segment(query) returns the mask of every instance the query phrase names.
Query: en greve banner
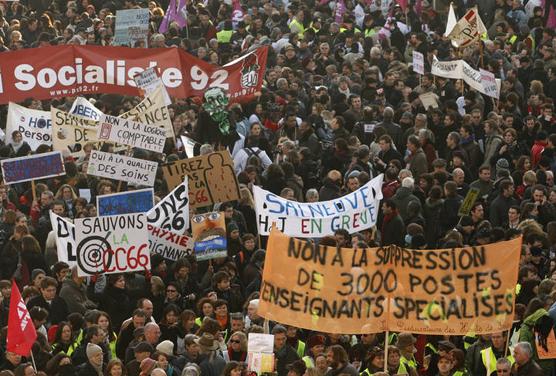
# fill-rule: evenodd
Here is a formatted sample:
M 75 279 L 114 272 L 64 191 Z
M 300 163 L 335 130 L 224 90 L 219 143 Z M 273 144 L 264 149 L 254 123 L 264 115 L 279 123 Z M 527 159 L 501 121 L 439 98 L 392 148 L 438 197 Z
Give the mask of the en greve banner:
M 120 47 L 63 45 L 34 49 L 28 49 L 5 53 L 0 61 L 0 104 L 22 101 L 27 98 L 44 99 L 91 94 L 110 93 L 126 95 L 140 95 L 133 77 L 150 67 L 157 67 L 159 75 L 171 96 L 179 98 L 202 96 L 207 89 L 214 87 L 222 88 L 227 94 L 232 102 L 249 102 L 262 86 L 268 51 L 268 47 L 261 47 L 222 67 L 213 65 L 195 57 L 178 48 L 149 49 Z
M 9 102 L 8 113 L 6 127 L 6 144 L 13 142 L 12 135 L 13 131 L 20 131 L 24 141 L 28 143 L 32 150 L 36 150 L 38 146 L 42 144 L 52 146 L 52 125 L 51 116 L 49 111 L 45 111 L 30 109 L 11 102 Z
M 66 262 L 70 267 L 77 265 L 77 259 L 75 237 L 75 226 L 71 221 L 66 218 L 61 217 L 50 211 L 50 219 L 56 240 L 57 252 L 58 261 Z
M 75 224 L 77 251 L 78 276 L 85 276 L 150 270 L 150 258 L 148 236 L 146 229 L 147 223 L 145 213 L 130 214 L 76 219 Z
M 379 203 L 382 198 L 382 188 L 383 175 L 381 174 L 357 190 L 349 194 L 333 200 L 310 203 L 301 203 L 282 198 L 257 186 L 253 187 L 258 226 L 261 236 L 270 234 L 273 223 L 280 230 L 290 236 L 307 238 L 321 237 L 334 234 L 337 229 L 344 229 L 351 233 L 367 229 L 376 224 L 379 207 Z
M 509 330 L 513 325 L 515 294 L 522 238 L 482 246 L 439 250 L 412 250 L 393 246 L 381 248 L 357 249 L 320 246 L 309 241 L 292 238 L 274 229 L 271 233 L 268 243 L 260 294 L 259 315 L 269 320 L 315 331 L 342 334 L 356 334 L 388 331 L 441 335 L 464 335 L 469 332 L 480 334 Z
M 154 183 L 158 166 L 157 162 L 130 157 L 122 155 L 93 150 L 90 155 L 87 174 L 95 176 L 123 181 L 136 185 L 152 187 Z

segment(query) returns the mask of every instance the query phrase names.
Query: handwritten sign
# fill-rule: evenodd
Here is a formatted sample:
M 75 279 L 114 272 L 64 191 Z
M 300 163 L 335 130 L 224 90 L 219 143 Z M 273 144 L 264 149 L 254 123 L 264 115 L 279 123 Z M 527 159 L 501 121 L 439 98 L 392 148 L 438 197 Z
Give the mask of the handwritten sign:
M 424 56 L 423 54 L 419 52 L 414 50 L 413 53 L 413 71 L 421 75 L 424 75 L 425 71 Z
M 143 42 L 143 47 L 148 47 L 149 19 L 149 8 L 142 8 L 138 9 L 116 10 L 116 19 L 114 39 L 114 46 L 122 46 L 135 47 L 135 43 L 139 41 Z
M 144 213 L 75 219 L 77 251 L 78 276 L 84 276 L 150 270 L 150 257 L 148 239 L 146 217 Z
M 125 119 L 107 115 L 102 115 L 98 129 L 97 138 L 102 141 L 111 141 L 132 147 L 140 148 L 160 153 L 163 151 L 166 137 L 164 129 L 151 125 L 135 122 L 129 119 Z
M 234 163 L 228 151 L 221 151 L 205 155 L 181 160 L 162 166 L 164 177 L 168 185 L 169 189 L 173 189 L 182 183 L 187 175 L 189 179 L 189 194 L 190 204 L 193 208 L 211 206 L 216 203 L 238 200 L 240 197 L 238 181 L 234 169 Z
M 141 102 L 131 110 L 121 115 L 120 118 L 128 119 L 128 118 L 138 122 L 159 127 L 164 128 L 167 138 L 174 138 L 174 132 L 168 108 L 165 104 L 164 99 L 163 90 L 161 86 L 156 89 Z
M 181 235 L 165 229 L 148 224 L 150 254 L 158 254 L 166 259 L 174 261 L 193 254 L 194 243 L 193 238 L 185 235 Z
M 134 77 L 134 80 L 138 88 L 139 88 L 143 91 L 145 96 L 147 96 L 154 92 L 158 87 L 162 88 L 164 99 L 164 104 L 168 106 L 172 104 L 172 102 L 166 89 L 161 79 L 158 75 L 154 67 L 150 67 L 145 70 Z
M 344 229 L 351 233 L 370 228 L 376 224 L 379 207 L 379 203 L 382 198 L 382 185 L 383 175 L 381 174 L 354 192 L 334 200 L 311 203 L 300 203 L 282 198 L 257 186 L 253 186 L 258 226 L 261 235 L 269 235 L 273 224 L 290 236 L 310 238 L 331 235 L 338 229 Z
M 4 183 L 9 184 L 53 177 L 58 176 L 65 175 L 65 169 L 61 153 L 57 152 L 52 152 L 28 156 L 2 160 L 1 165 Z
M 25 108 L 10 101 L 8 108 L 8 115 L 6 125 L 6 144 L 13 142 L 12 133 L 17 130 L 21 132 L 24 141 L 28 143 L 32 150 L 36 150 L 41 144 L 52 146 L 52 124 L 50 112 Z
M 90 155 L 87 174 L 112 179 L 120 180 L 137 185 L 148 186 L 153 186 L 156 176 L 156 172 L 158 165 L 156 162 L 109 153 L 93 150 Z
M 77 259 L 75 237 L 75 226 L 67 219 L 59 216 L 50 211 L 49 214 L 56 241 L 58 261 L 66 262 L 71 267 L 77 265 Z
M 479 70 L 483 87 L 484 87 L 484 93 L 488 96 L 498 99 L 500 94 L 496 80 L 494 74 L 491 72 L 480 68 Z
M 226 227 L 224 213 L 216 212 L 212 212 L 204 214 L 199 214 L 192 217 L 192 232 L 194 243 L 194 249 L 195 255 L 198 261 L 206 260 L 215 258 L 226 257 L 227 255 L 227 246 Z
M 258 314 L 267 319 L 294 326 L 321 332 L 353 334 L 388 331 L 443 335 L 463 335 L 468 332 L 479 334 L 508 330 L 512 327 L 514 313 L 515 293 L 521 248 L 521 238 L 478 247 L 434 250 L 410 250 L 395 246 L 367 249 L 354 249 L 320 246 L 310 242 L 289 237 L 274 229 L 269 238 L 262 281 Z
M 142 213 L 151 210 L 154 204 L 154 196 L 152 188 L 123 192 L 107 195 L 97 196 L 97 208 L 99 216 L 103 216 L 123 214 Z
M 466 195 L 458 212 L 458 216 L 462 216 L 469 215 L 471 209 L 479 196 L 480 190 L 477 188 L 470 188 Z
M 182 235 L 189 227 L 189 214 L 188 181 L 187 176 L 184 182 L 178 186 L 147 213 L 148 223 L 154 226 Z

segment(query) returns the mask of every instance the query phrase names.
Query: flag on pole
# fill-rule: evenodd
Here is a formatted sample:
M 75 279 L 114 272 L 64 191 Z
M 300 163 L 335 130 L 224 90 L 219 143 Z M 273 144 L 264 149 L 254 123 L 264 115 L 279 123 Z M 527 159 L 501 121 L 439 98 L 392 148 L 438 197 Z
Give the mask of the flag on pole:
M 9 312 L 7 339 L 7 351 L 24 356 L 29 356 L 33 345 L 37 337 L 37 333 L 27 308 L 22 298 L 16 283 L 15 280 L 12 280 L 12 285 Z
M 453 6 L 453 4 L 451 1 L 449 8 L 448 16 L 445 33 L 444 34 L 445 37 L 448 37 L 451 32 L 457 23 L 457 20 Z
M 457 22 L 451 31 L 448 36 L 452 41 L 456 43 L 458 47 L 465 47 L 481 38 L 481 35 L 488 32 L 479 15 L 477 7 L 473 7 L 467 11 L 465 15 Z
M 343 17 L 346 10 L 346 6 L 344 0 L 339 0 L 336 2 L 335 17 L 335 22 L 338 23 L 342 23 L 343 21 Z
M 180 29 L 186 26 L 187 22 L 187 13 L 186 0 L 170 0 L 169 5 L 162 21 L 159 28 L 159 33 L 165 33 L 169 30 L 169 26 L 172 22 L 176 22 Z

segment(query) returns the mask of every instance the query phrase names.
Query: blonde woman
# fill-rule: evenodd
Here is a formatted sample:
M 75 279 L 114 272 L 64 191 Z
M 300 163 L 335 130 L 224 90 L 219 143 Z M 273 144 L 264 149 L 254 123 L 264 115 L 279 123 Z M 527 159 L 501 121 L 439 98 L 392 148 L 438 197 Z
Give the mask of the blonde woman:
M 223 353 L 226 362 L 235 361 L 242 362 L 246 361 L 247 355 L 247 337 L 245 333 L 238 331 L 233 333 L 228 341 L 227 346 L 227 351 Z
M 75 192 L 73 187 L 68 184 L 63 184 L 58 190 L 55 195 L 55 199 L 63 201 L 66 205 L 67 214 L 70 218 L 74 218 L 75 214 L 76 214 L 75 203 L 78 197 Z

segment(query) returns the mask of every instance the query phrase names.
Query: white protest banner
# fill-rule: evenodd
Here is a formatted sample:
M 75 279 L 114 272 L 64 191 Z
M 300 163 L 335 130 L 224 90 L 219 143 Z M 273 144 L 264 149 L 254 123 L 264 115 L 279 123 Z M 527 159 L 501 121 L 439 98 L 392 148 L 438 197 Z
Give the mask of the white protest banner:
M 269 334 L 255 333 L 249 333 L 248 338 L 248 352 L 255 352 L 272 353 L 274 348 L 274 335 Z
M 248 337 L 248 370 L 261 374 L 264 372 L 274 372 L 274 335 L 258 333 L 250 333 Z
M 194 241 L 192 237 L 177 234 L 171 231 L 165 230 L 147 223 L 147 227 L 149 232 L 149 246 L 151 254 L 158 254 L 169 260 L 175 261 L 186 256 L 193 255 Z
M 381 174 L 357 190 L 347 195 L 333 200 L 313 203 L 301 203 L 284 199 L 257 186 L 253 186 L 258 226 L 261 235 L 268 235 L 274 223 L 278 229 L 293 237 L 312 238 L 333 235 L 336 230 L 344 229 L 351 233 L 370 228 L 376 224 L 379 207 L 379 203 L 382 198 L 382 188 L 383 175 Z
M 142 89 L 144 92 L 144 96 L 147 96 L 154 92 L 159 86 L 162 88 L 162 92 L 164 97 L 164 103 L 168 106 L 172 104 L 172 102 L 166 89 L 161 79 L 158 75 L 155 67 L 151 67 L 144 70 L 133 78 L 138 88 Z
M 465 47 L 475 41 L 479 40 L 482 34 L 486 33 L 487 30 L 480 17 L 477 7 L 473 7 L 467 11 L 465 15 L 459 20 L 453 28 L 448 36 L 451 40 L 455 42 L 458 47 Z
M 473 68 L 466 62 L 462 60 L 462 77 L 465 82 L 471 87 L 476 90 L 484 94 L 484 89 L 483 84 L 481 81 L 481 73 Z
M 99 121 L 102 114 L 102 112 L 95 107 L 89 100 L 83 97 L 77 97 L 73 103 L 69 113 L 75 115 L 79 116 L 95 121 Z
M 153 226 L 168 230 L 180 235 L 184 234 L 189 227 L 189 205 L 188 178 L 185 176 L 185 180 L 150 210 L 147 213 L 148 223 Z
M 53 231 L 56 239 L 57 253 L 58 261 L 66 262 L 71 267 L 77 265 L 77 260 L 75 236 L 75 225 L 65 218 L 61 217 L 50 211 L 49 213 Z
M 159 153 L 163 151 L 166 138 L 165 130 L 156 126 L 135 122 L 129 119 L 125 119 L 103 114 L 100 119 L 100 124 L 97 132 L 97 136 L 100 141 L 113 141 L 117 143 L 133 147 L 141 148 Z
M 497 83 L 494 75 L 492 72 L 479 68 L 482 84 L 484 88 L 485 93 L 484 94 L 491 97 L 498 99 L 499 97 L 499 92 Z
M 153 187 L 158 165 L 156 162 L 134 158 L 116 154 L 109 153 L 93 150 L 90 155 L 87 174 L 112 179 L 121 180 L 136 185 Z
M 431 73 L 436 76 L 454 79 L 462 79 L 462 60 L 448 61 L 440 61 L 433 55 L 433 60 L 431 68 Z
M 425 68 L 424 59 L 424 55 L 421 53 L 417 51 L 413 51 L 413 70 L 414 72 L 419 74 L 424 75 L 424 66 Z
M 124 119 L 129 118 L 133 120 L 150 125 L 154 125 L 165 129 L 167 138 L 174 138 L 174 133 L 172 124 L 167 106 L 164 103 L 164 99 L 161 87 L 158 87 L 155 91 L 148 96 L 133 109 L 119 116 Z
M 99 274 L 108 274 L 150 270 L 150 255 L 149 250 L 146 217 L 144 213 L 136 213 L 132 214 L 75 219 L 75 225 L 77 249 L 77 255 L 78 275 L 84 277 Z
M 5 144 L 13 142 L 12 133 L 15 131 L 21 131 L 24 141 L 28 143 L 32 150 L 36 150 L 37 146 L 44 144 L 50 146 L 52 145 L 52 126 L 51 115 L 49 111 L 44 111 L 29 109 L 12 102 L 9 103 L 6 127 L 6 131 Z
M 136 47 L 136 42 L 143 42 L 142 47 L 148 47 L 149 20 L 150 16 L 148 8 L 137 9 L 116 10 L 116 19 L 114 39 L 113 45 L 118 46 Z

